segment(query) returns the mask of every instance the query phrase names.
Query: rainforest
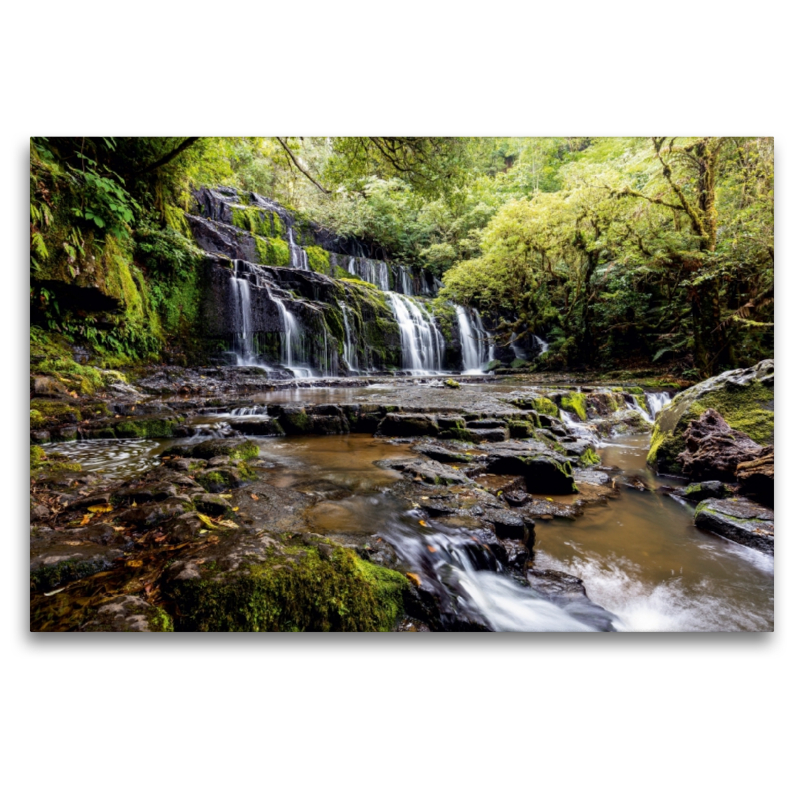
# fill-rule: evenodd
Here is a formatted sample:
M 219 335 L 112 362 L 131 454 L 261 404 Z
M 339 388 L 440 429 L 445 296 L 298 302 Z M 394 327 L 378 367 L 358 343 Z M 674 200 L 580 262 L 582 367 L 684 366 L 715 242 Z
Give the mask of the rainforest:
M 772 139 L 755 137 L 33 137 L 30 142 L 30 629 L 37 631 L 474 631 L 563 632 L 772 630 L 774 543 L 774 152 Z

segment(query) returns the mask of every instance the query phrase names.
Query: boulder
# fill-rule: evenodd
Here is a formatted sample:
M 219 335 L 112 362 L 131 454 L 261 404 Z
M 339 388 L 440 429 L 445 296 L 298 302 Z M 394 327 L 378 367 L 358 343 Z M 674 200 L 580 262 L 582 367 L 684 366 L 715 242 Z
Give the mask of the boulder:
M 440 430 L 434 417 L 423 414 L 405 414 L 389 413 L 383 419 L 378 427 L 377 434 L 384 436 L 436 436 Z
M 283 435 L 284 432 L 278 420 L 268 417 L 245 417 L 231 419 L 230 424 L 231 428 L 245 435 Z
M 774 553 L 774 514 L 770 509 L 739 497 L 730 499 L 712 499 L 701 502 L 695 512 L 695 526 L 713 532 L 731 540 L 769 554 Z
M 582 579 L 557 570 L 532 569 L 527 572 L 528 583 L 538 594 L 569 613 L 573 617 L 601 631 L 614 631 L 615 616 L 603 608 L 588 599 Z
M 683 433 L 692 421 L 698 419 L 707 409 L 714 408 L 734 430 L 743 433 L 759 445 L 774 444 L 774 360 L 766 360 L 746 369 L 731 370 L 697 384 L 678 394 L 657 414 L 652 432 L 648 463 L 662 473 L 680 474 L 681 467 L 676 458 L 684 449 Z
M 472 457 L 465 453 L 451 450 L 438 445 L 424 443 L 415 446 L 411 449 L 430 459 L 445 463 L 449 462 L 468 463 L 472 461 Z
M 742 493 L 755 498 L 760 502 L 770 506 L 774 506 L 774 446 L 769 446 L 762 449 L 761 454 L 751 461 L 741 462 L 736 469 L 736 478 L 741 486 Z
M 134 595 L 123 595 L 108 599 L 99 606 L 91 617 L 79 630 L 87 632 L 165 632 L 173 630 L 172 620 L 163 609 L 157 607 Z
M 486 472 L 507 475 L 521 475 L 525 477 L 527 491 L 536 494 L 546 493 L 559 494 L 568 494 L 577 493 L 570 461 L 564 456 L 551 450 L 540 442 L 512 441 L 494 445 L 486 445 L 482 448 L 487 450 Z
M 708 409 L 699 418 L 690 422 L 682 436 L 687 448 L 677 456 L 676 461 L 681 467 L 684 474 L 694 480 L 709 480 L 713 479 L 730 481 L 735 478 L 736 468 L 740 463 L 760 457 L 764 449 L 743 433 L 734 430 L 715 409 Z
M 693 483 L 683 488 L 676 490 L 675 494 L 693 503 L 698 503 L 706 499 L 715 498 L 719 499 L 723 498 L 730 493 L 725 484 L 720 481 L 706 481 L 698 483 Z
M 445 464 L 430 460 L 426 461 L 419 460 L 405 464 L 402 468 L 403 472 L 426 483 L 437 485 L 465 484 L 470 482 L 469 478 L 463 473 Z

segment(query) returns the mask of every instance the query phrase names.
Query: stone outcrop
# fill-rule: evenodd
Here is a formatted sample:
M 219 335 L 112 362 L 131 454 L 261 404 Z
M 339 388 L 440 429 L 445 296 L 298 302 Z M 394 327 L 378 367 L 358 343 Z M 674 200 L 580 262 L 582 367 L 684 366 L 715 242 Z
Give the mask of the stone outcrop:
M 739 482 L 743 493 L 753 497 L 760 502 L 770 506 L 774 505 L 774 446 L 769 446 L 762 449 L 760 455 L 751 461 L 741 462 L 736 469 L 736 478 Z
M 733 541 L 769 554 L 774 553 L 774 513 L 769 509 L 739 497 L 730 499 L 712 499 L 701 502 L 697 507 L 695 514 L 695 526 L 713 532 Z
M 771 358 L 746 369 L 732 370 L 699 383 L 680 393 L 657 415 L 651 438 L 651 444 L 647 462 L 661 473 L 681 474 L 682 468 L 676 457 L 686 448 L 683 435 L 691 422 L 699 418 L 707 409 L 715 409 L 733 429 L 746 435 L 757 444 L 765 446 L 774 443 L 774 362 Z
M 733 481 L 739 464 L 760 457 L 764 449 L 744 434 L 731 428 L 716 410 L 710 408 L 697 419 L 690 422 L 683 436 L 687 448 L 677 456 L 676 461 L 681 467 L 683 473 L 693 480 L 714 480 Z

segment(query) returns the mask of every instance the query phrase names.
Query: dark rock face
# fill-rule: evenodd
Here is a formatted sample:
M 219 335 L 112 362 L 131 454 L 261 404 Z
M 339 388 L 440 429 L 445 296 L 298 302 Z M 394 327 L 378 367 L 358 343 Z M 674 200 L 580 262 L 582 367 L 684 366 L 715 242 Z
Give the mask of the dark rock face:
M 490 523 L 494 529 L 498 539 L 511 539 L 523 541 L 528 549 L 532 551 L 534 544 L 534 522 L 517 513 L 500 509 L 488 509 L 483 516 L 483 520 Z
M 527 574 L 528 583 L 535 591 L 552 602 L 559 607 L 565 609 L 574 617 L 592 626 L 601 631 L 613 631 L 615 616 L 600 606 L 589 600 L 582 580 L 575 576 L 555 570 L 530 569 Z
M 734 430 L 715 409 L 709 409 L 702 414 L 700 418 L 690 423 L 684 434 L 687 449 L 678 455 L 677 460 L 685 474 L 695 480 L 717 479 L 722 480 L 734 480 L 737 466 L 741 463 L 761 456 L 764 449 L 743 433 Z
M 436 436 L 440 430 L 434 417 L 422 414 L 404 414 L 388 413 L 378 426 L 377 434 L 387 436 Z
M 772 510 L 743 499 L 713 499 L 700 502 L 695 513 L 695 525 L 718 534 L 733 541 L 770 554 L 774 553 L 774 515 Z
M 689 486 L 676 490 L 675 494 L 693 503 L 698 503 L 704 500 L 712 498 L 721 499 L 730 493 L 725 484 L 720 481 L 705 481 L 703 482 L 690 484 Z
M 132 595 L 123 595 L 111 598 L 100 605 L 90 620 L 83 625 L 80 630 L 88 632 L 164 632 L 172 630 L 172 621 L 162 609 L 157 608 L 139 597 Z
M 513 441 L 495 445 L 484 446 L 487 451 L 486 471 L 497 474 L 508 475 L 521 475 L 525 477 L 528 492 L 533 493 L 571 494 L 577 492 L 573 477 L 571 464 L 567 458 L 550 450 L 546 446 L 536 442 Z
M 470 483 L 470 479 L 463 473 L 445 464 L 435 461 L 414 461 L 406 464 L 402 468 L 403 472 L 415 478 L 434 485 L 449 485 Z
M 770 506 L 774 506 L 774 446 L 768 446 L 763 448 L 759 456 L 753 460 L 740 463 L 736 469 L 736 477 L 740 484 L 743 493 L 754 498 L 760 502 Z

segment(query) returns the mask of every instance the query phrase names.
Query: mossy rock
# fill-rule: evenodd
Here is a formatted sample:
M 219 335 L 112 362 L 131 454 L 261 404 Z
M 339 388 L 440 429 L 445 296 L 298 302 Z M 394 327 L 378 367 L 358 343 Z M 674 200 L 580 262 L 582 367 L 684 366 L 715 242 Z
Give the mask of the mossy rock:
M 729 371 L 697 384 L 676 395 L 670 404 L 658 414 L 653 428 L 647 462 L 661 472 L 680 474 L 681 468 L 676 459 L 685 448 L 683 435 L 691 421 L 699 418 L 705 410 L 712 408 L 719 412 L 731 427 L 745 434 L 761 445 L 774 444 L 774 360 L 765 360 L 750 368 Z
M 263 561 L 241 566 L 228 573 L 218 573 L 212 560 L 195 564 L 191 578 L 170 580 L 163 589 L 177 610 L 178 627 L 183 630 L 220 631 L 391 631 L 403 613 L 403 593 L 408 587 L 408 580 L 399 573 L 364 561 L 348 549 L 328 543 L 313 546 L 288 545 L 275 548 Z
M 174 434 L 175 428 L 179 425 L 179 421 L 154 417 L 152 418 L 140 418 L 130 419 L 117 423 L 114 427 L 114 432 L 118 438 L 171 438 Z M 99 430 L 94 433 L 99 433 L 104 429 Z
M 585 467 L 589 467 L 594 465 L 598 465 L 601 463 L 601 459 L 594 449 L 590 447 L 581 455 L 578 461 L 579 465 Z
M 586 400 L 586 395 L 580 392 L 572 392 L 562 397 L 560 402 L 562 409 L 575 413 L 581 421 L 587 421 Z
M 38 429 L 68 424 L 75 424 L 81 422 L 82 416 L 80 409 L 73 405 L 58 401 L 35 399 L 30 402 L 31 413 L 30 420 L 31 429 Z

